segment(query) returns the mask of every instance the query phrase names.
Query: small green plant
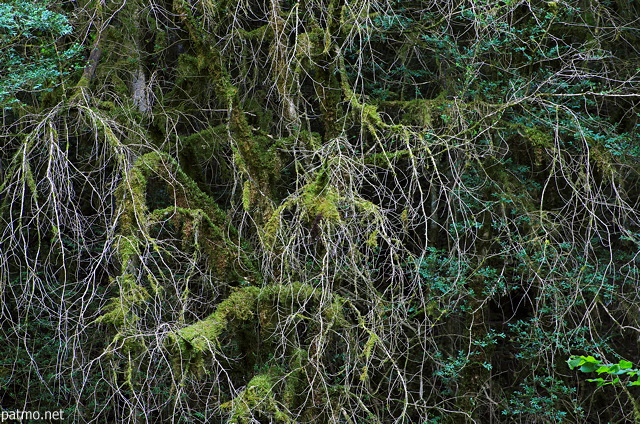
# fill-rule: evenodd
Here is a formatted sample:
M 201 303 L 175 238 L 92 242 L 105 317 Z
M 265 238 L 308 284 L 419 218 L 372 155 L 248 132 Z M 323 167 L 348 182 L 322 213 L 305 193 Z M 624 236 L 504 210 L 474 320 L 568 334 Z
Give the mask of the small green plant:
M 640 386 L 640 369 L 634 367 L 631 361 L 622 360 L 615 364 L 607 364 L 602 361 L 597 359 L 592 356 L 577 356 L 573 355 L 566 361 L 571 370 L 578 368 L 579 371 L 587 373 L 591 372 L 595 372 L 600 375 L 604 374 L 614 378 L 605 380 L 604 378 L 587 379 L 587 381 L 596 383 L 600 386 L 622 383 L 621 376 L 627 376 L 626 385 L 631 386 Z
M 595 372 L 600 375 L 604 374 L 609 376 L 609 379 L 599 378 L 587 379 L 587 381 L 597 383 L 598 386 L 612 385 L 616 385 L 622 389 L 630 399 L 633 410 L 634 423 L 640 423 L 640 402 L 632 395 L 627 386 L 640 386 L 640 369 L 634 367 L 632 362 L 624 360 L 620 360 L 617 364 L 608 364 L 591 356 L 577 356 L 573 355 L 566 362 L 572 370 L 576 368 L 582 372 Z M 629 377 L 623 381 L 622 376 Z

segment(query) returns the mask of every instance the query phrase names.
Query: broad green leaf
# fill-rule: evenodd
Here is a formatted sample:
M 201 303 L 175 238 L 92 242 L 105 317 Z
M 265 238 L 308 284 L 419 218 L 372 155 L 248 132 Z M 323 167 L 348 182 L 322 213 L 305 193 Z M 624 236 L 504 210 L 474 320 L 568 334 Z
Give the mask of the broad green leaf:
M 633 365 L 630 361 L 622 360 L 619 363 L 620 368 L 623 369 L 630 369 L 634 366 Z
M 586 362 L 595 364 L 599 364 L 603 361 L 601 361 L 597 359 L 592 356 L 588 356 L 586 357 L 582 356 L 581 358 Z
M 624 372 L 623 370 L 621 373 L 620 366 L 616 364 L 609 366 L 607 372 L 611 374 L 618 375 L 623 374 Z
M 579 366 L 583 364 L 584 362 L 582 358 L 578 356 L 571 356 L 567 362 L 568 365 L 572 370 Z
M 580 366 L 579 370 L 583 372 L 592 372 L 596 371 L 599 367 L 599 365 L 595 363 L 584 363 L 584 364 Z

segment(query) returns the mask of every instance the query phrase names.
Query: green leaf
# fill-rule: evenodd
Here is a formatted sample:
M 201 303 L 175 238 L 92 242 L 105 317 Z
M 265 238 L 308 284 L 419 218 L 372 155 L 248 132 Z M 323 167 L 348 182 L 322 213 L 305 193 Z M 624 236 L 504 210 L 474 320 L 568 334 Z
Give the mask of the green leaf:
M 624 369 L 621 373 L 620 366 L 616 364 L 609 366 L 607 372 L 614 375 L 618 375 L 626 373 L 624 371 Z
M 572 369 L 572 370 L 581 365 L 585 362 L 584 361 L 580 356 L 571 356 L 567 361 L 568 366 Z
M 622 360 L 619 363 L 620 368 L 623 369 L 630 369 L 634 366 L 633 365 L 630 361 Z
M 600 364 L 601 362 L 601 361 L 597 359 L 592 356 L 588 356 L 586 357 L 582 356 L 581 358 L 586 362 L 596 364 Z
M 621 368 L 620 365 L 614 365 L 611 370 L 610 373 L 614 375 L 623 375 L 628 374 L 630 370 L 628 369 Z
M 582 372 L 592 372 L 596 371 L 599 367 L 599 365 L 598 364 L 590 363 L 586 363 L 581 366 L 580 366 L 579 370 Z

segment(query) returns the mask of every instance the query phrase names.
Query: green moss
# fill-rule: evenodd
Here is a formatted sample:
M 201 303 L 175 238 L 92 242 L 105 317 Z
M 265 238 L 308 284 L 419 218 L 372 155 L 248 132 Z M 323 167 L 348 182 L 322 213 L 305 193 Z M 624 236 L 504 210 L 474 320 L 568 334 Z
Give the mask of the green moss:
M 231 401 L 221 405 L 222 409 L 228 409 L 230 413 L 228 423 L 241 424 L 255 422 L 255 416 L 260 415 L 265 416 L 270 422 L 279 423 L 292 423 L 294 422 L 288 415 L 285 410 L 281 409 L 275 398 L 275 385 L 278 377 L 270 373 L 263 373 L 255 376 L 250 380 L 246 387 L 236 398 Z
M 553 132 L 547 129 L 541 129 L 537 127 L 529 127 L 525 129 L 525 134 L 527 138 L 531 145 L 535 147 L 548 148 L 552 148 L 554 143 Z
M 314 300 L 318 301 L 322 294 L 322 290 L 305 283 L 297 282 L 293 282 L 285 285 L 271 285 L 263 287 L 260 292 L 258 298 L 259 302 L 263 303 L 267 302 L 270 304 L 281 304 L 285 305 L 293 303 L 295 304 L 304 303 L 313 299 Z
M 269 217 L 263 226 L 262 243 L 267 249 L 272 250 L 279 247 L 275 244 L 279 233 L 283 227 L 283 213 L 288 210 L 293 210 L 305 224 L 312 228 L 321 222 L 330 228 L 334 228 L 342 223 L 341 212 L 348 208 L 358 210 L 366 221 L 373 221 L 376 226 L 380 224 L 381 216 L 379 209 L 375 204 L 357 197 L 341 195 L 337 188 L 331 185 L 329 165 L 320 170 L 313 181 L 304 186 L 299 192 L 289 196 Z M 376 236 L 369 233 L 368 243 L 376 243 Z
M 377 343 L 378 343 L 380 339 L 379 338 L 375 333 L 371 332 L 367 341 L 363 349 L 363 353 L 362 354 L 364 358 L 368 359 L 370 358 L 374 348 Z
M 241 321 L 249 320 L 254 316 L 256 308 L 256 299 L 260 289 L 256 287 L 251 286 L 249 287 L 244 287 L 235 291 L 225 300 L 218 305 L 215 312 L 208 317 L 184 328 L 178 331 L 177 335 L 183 348 L 188 345 L 188 350 L 192 350 L 200 354 L 211 351 L 213 347 L 218 346 L 218 338 L 227 327 L 232 320 Z
M 182 88 L 194 88 L 194 78 L 202 75 L 206 63 L 198 57 L 187 53 L 179 55 L 177 66 L 177 70 L 176 85 Z
M 127 325 L 131 325 L 140 318 L 132 310 L 138 305 L 145 303 L 150 297 L 148 291 L 143 287 L 137 283 L 133 275 L 129 274 L 124 274 L 117 277 L 116 280 L 120 288 L 120 293 L 119 297 L 111 299 L 109 303 L 104 308 L 103 314 L 93 322 L 100 323 L 111 324 L 118 328 Z
M 273 146 L 273 139 L 255 133 L 247 121 L 237 89 L 231 82 L 231 77 L 223 64 L 224 60 L 212 41 L 208 40 L 206 32 L 202 31 L 197 17 L 193 15 L 191 6 L 180 1 L 174 3 L 174 8 L 186 26 L 194 43 L 195 56 L 182 55 L 178 67 L 180 75 L 184 75 L 185 79 L 194 74 L 206 76 L 212 83 L 212 87 L 218 101 L 229 109 L 228 130 L 232 138 L 231 145 L 238 168 L 244 173 L 259 195 L 254 195 L 251 203 L 255 210 L 254 218 L 259 225 L 272 211 L 272 202 L 280 175 L 281 165 L 277 150 Z M 210 7 L 202 4 L 202 13 L 211 20 L 223 6 Z M 203 92 L 202 88 L 198 85 L 198 91 Z
M 256 306 L 256 299 L 260 289 L 253 286 L 237 289 L 226 299 L 218 305 L 214 313 L 204 319 L 183 328 L 169 335 L 165 341 L 165 345 L 173 357 L 173 365 L 177 374 L 185 373 L 200 376 L 205 369 L 204 357 L 217 350 L 220 344 L 220 338 L 224 331 L 231 331 L 231 326 L 251 319 L 255 316 Z
M 346 322 L 343 315 L 344 301 L 340 296 L 325 294 L 321 288 L 317 288 L 305 283 L 295 282 L 287 285 L 268 285 L 261 288 L 254 286 L 247 286 L 235 289 L 230 296 L 219 304 L 211 315 L 204 319 L 178 330 L 168 337 L 166 345 L 174 357 L 186 359 L 190 365 L 186 366 L 189 372 L 197 372 L 191 365 L 196 362 L 202 364 L 204 355 L 215 352 L 220 345 L 220 337 L 226 332 L 239 331 L 245 322 L 258 321 L 264 333 L 276 328 L 277 320 L 281 319 L 283 313 L 297 311 L 302 304 L 306 308 L 323 308 L 320 312 L 327 323 L 323 328 L 324 332 L 336 325 L 342 325 Z M 264 342 L 262 347 L 270 345 Z M 268 334 L 262 338 L 269 339 Z
M 416 99 L 404 101 L 399 100 L 379 102 L 379 107 L 388 112 L 393 111 L 400 116 L 400 121 L 403 125 L 414 126 L 426 129 L 431 129 L 435 126 L 434 121 L 444 115 L 448 115 L 452 107 L 451 103 L 446 99 L 444 91 L 438 95 L 438 97 L 431 99 Z
M 377 243 L 378 235 L 378 231 L 376 230 L 372 232 L 371 232 L 369 236 L 365 242 L 368 246 L 374 248 L 378 246 L 378 241 Z
M 345 299 L 342 297 L 337 295 L 333 295 L 331 301 L 327 306 L 322 312 L 323 317 L 327 322 L 329 328 L 334 327 L 341 327 L 347 324 L 346 319 L 344 315 L 344 311 Z
M 618 177 L 618 174 L 613 165 L 615 162 L 612 157 L 611 153 L 605 148 L 599 145 L 593 146 L 593 144 L 589 150 L 589 159 L 599 170 L 615 177 Z
M 316 132 L 301 131 L 293 137 L 290 137 L 282 139 L 285 147 L 289 146 L 293 146 L 293 142 L 299 140 L 303 146 L 312 150 L 319 150 L 322 146 L 322 138 L 320 134 Z M 290 144 L 285 140 L 291 140 Z
M 303 401 L 305 392 L 309 389 L 307 380 L 305 377 L 305 368 L 308 363 L 309 353 L 307 350 L 298 348 L 291 353 L 290 366 L 291 371 L 285 376 L 285 385 L 282 397 L 285 405 L 290 409 L 297 409 Z
M 133 258 L 140 254 L 139 243 L 138 239 L 136 237 L 123 235 L 118 238 L 117 247 L 118 254 L 121 264 L 127 264 Z
M 88 88 L 89 86 L 90 79 L 87 76 L 83 75 L 78 81 L 76 84 L 76 88 L 79 89 Z
M 277 208 L 273 212 L 262 227 L 261 242 L 269 251 L 273 248 L 278 233 L 282 225 L 282 216 L 283 212 L 291 207 L 295 204 L 297 199 L 293 198 L 294 199 L 289 199 Z
M 245 181 L 243 184 L 242 201 L 243 207 L 245 211 L 249 211 L 251 206 L 253 196 L 251 188 L 251 184 L 249 181 Z
M 253 121 L 257 120 L 257 124 L 259 129 L 264 132 L 264 135 L 268 134 L 276 120 L 273 110 L 265 109 L 264 105 L 267 101 L 268 93 L 264 90 L 256 90 L 254 95 L 244 101 L 243 108 L 246 110 L 250 110 L 252 114 L 256 115 Z
M 117 189 L 115 194 L 120 207 L 123 211 L 123 215 L 119 218 L 119 233 L 125 236 L 132 236 L 138 234 L 141 224 L 144 228 L 145 222 L 146 206 L 145 202 L 147 181 L 143 173 L 138 168 L 134 166 Z
M 393 170 L 394 169 L 393 162 L 394 159 L 410 156 L 412 152 L 409 150 L 400 150 L 392 152 L 384 152 L 371 154 L 365 157 L 365 164 L 379 167 L 386 168 Z
M 309 220 L 315 220 L 319 215 L 323 220 L 336 221 L 340 221 L 340 216 L 337 204 L 340 200 L 340 196 L 329 186 L 330 180 L 329 175 L 329 171 L 325 165 L 318 173 L 314 181 L 306 186 L 303 191 L 301 198 L 301 204 Z
M 337 205 L 341 198 L 332 190 L 328 190 L 324 193 L 314 195 L 312 191 L 308 192 L 305 192 L 302 198 L 302 204 L 307 215 L 308 220 L 311 221 L 316 217 L 320 217 L 324 220 L 333 221 L 340 221 L 340 214 Z
M 223 150 L 228 144 L 228 128 L 224 125 L 220 125 L 215 127 L 209 127 L 203 130 L 185 137 L 180 137 L 178 141 L 180 169 L 184 170 L 185 174 L 197 183 L 204 183 L 207 179 L 203 173 L 203 168 L 210 164 L 215 166 L 217 178 L 225 181 L 233 177 L 231 168 L 227 162 L 219 159 L 224 156 Z M 200 187 L 206 192 L 206 185 Z
M 116 109 L 116 106 L 114 102 L 110 101 L 99 101 L 98 103 L 98 107 L 101 109 L 108 111 L 110 111 Z
M 195 181 L 186 174 L 175 160 L 164 152 L 151 152 L 140 157 L 131 172 L 126 185 L 132 187 L 132 192 L 135 199 L 144 206 L 147 179 L 153 176 L 158 176 L 172 184 L 175 193 L 174 200 L 178 207 L 188 209 L 199 209 L 205 212 L 215 225 L 224 225 L 227 221 L 226 213 L 205 193 L 199 188 Z
M 226 141 L 228 130 L 226 125 L 220 125 L 213 127 L 209 127 L 205 129 L 181 138 L 182 144 L 190 146 L 195 150 L 198 150 L 201 155 L 210 154 L 212 149 L 217 149 L 222 143 Z
M 246 40 L 251 40 L 263 42 L 269 40 L 273 38 L 273 33 L 271 25 L 264 25 L 250 31 L 247 31 L 241 28 L 238 29 L 237 35 L 242 38 Z
M 131 273 L 137 268 L 142 244 L 156 245 L 149 231 L 152 224 L 171 220 L 175 228 L 182 231 L 183 251 L 192 248 L 204 255 L 216 276 L 225 281 L 235 281 L 239 279 L 238 270 L 255 270 L 243 249 L 239 249 L 236 243 L 228 237 L 238 234 L 228 223 L 226 215 L 209 196 L 202 192 L 194 181 L 185 174 L 174 159 L 161 152 L 153 152 L 141 156 L 129 171 L 116 191 L 119 206 L 123 212 L 119 219 L 117 250 L 122 274 L 117 280 L 121 293 L 106 306 L 105 312 L 97 321 L 121 326 L 129 324 L 137 319 L 134 312 L 135 307 L 147 301 L 149 295 L 145 289 L 137 283 Z M 242 307 L 246 300 L 250 306 L 252 302 L 241 297 L 243 292 L 231 297 L 220 305 L 215 315 L 182 331 L 181 340 L 193 341 L 191 348 L 202 352 L 206 347 L 202 343 L 215 339 L 221 330 L 225 328 L 228 316 L 239 318 L 241 313 L 248 310 Z M 148 181 L 157 177 L 168 182 L 173 188 L 175 206 L 152 211 L 148 211 L 146 195 Z M 160 293 L 161 286 L 153 275 L 147 274 L 153 292 Z M 225 312 L 231 303 L 233 311 Z M 200 334 L 204 335 L 200 338 L 194 336 Z

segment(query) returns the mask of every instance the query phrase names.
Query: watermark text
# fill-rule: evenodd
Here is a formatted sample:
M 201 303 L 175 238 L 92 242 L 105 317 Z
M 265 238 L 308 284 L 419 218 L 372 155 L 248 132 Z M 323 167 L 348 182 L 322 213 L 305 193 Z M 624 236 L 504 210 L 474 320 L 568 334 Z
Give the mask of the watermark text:
M 52 411 L 36 411 L 14 410 L 2 410 L 0 413 L 0 423 L 7 422 L 14 422 L 47 420 L 60 421 L 64 419 L 64 410 Z

